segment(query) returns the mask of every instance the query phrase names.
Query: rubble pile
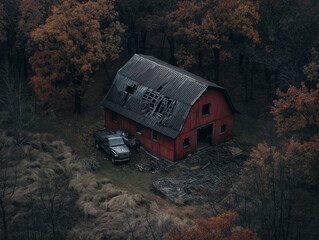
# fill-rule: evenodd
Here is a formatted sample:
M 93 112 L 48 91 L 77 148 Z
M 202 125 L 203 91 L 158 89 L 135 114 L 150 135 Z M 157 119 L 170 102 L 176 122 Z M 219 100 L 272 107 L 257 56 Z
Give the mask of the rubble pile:
M 144 148 L 140 147 L 140 148 L 133 152 L 132 151 L 132 155 L 131 160 L 129 164 L 141 172 L 150 172 L 154 173 L 163 172 L 167 172 L 170 168 L 176 164 L 176 163 L 171 162 L 168 160 L 160 158 L 145 150 Z
M 208 200 L 200 194 L 200 189 L 208 189 L 210 192 L 215 193 L 220 189 L 226 177 L 234 174 L 238 174 L 243 165 L 243 162 L 246 160 L 247 154 L 243 152 L 235 141 L 229 141 L 229 142 L 216 146 L 209 147 L 181 161 L 177 164 L 181 169 L 181 173 L 179 176 L 162 178 L 153 183 L 153 189 L 155 192 L 176 204 L 200 204 Z

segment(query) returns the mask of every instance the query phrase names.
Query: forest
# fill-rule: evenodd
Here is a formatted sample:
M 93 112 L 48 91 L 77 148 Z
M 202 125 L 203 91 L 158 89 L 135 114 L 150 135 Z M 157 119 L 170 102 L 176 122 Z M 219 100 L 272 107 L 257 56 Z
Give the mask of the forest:
M 58 239 L 81 240 L 95 239 L 240 240 L 258 240 L 319 239 L 319 65 L 319 0 L 76 0 L 0 0 L 0 239 Z M 196 189 L 206 202 L 202 205 L 174 204 L 155 194 L 151 188 L 153 182 L 162 177 L 170 177 L 179 174 L 178 166 L 172 170 L 156 173 L 136 171 L 133 164 L 111 165 L 106 156 L 94 148 L 92 132 L 103 127 L 104 115 L 100 104 L 111 85 L 116 73 L 135 53 L 153 56 L 226 88 L 239 114 L 235 116 L 235 140 L 248 155 L 239 170 L 224 178 L 220 188 L 215 193 L 204 188 Z

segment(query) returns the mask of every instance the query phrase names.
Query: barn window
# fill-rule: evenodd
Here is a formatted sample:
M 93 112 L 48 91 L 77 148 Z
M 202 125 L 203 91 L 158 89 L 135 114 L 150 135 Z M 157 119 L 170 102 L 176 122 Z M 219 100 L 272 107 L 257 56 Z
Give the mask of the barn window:
M 136 133 L 141 134 L 142 134 L 142 125 L 138 123 L 136 123 Z
M 210 103 L 208 103 L 203 105 L 202 106 L 202 117 L 206 117 L 206 116 L 210 115 Z
M 185 148 L 189 146 L 190 146 L 190 137 L 186 138 L 183 140 L 183 147 Z
M 220 134 L 222 134 L 226 132 L 227 126 L 228 125 L 225 124 L 221 125 L 220 130 Z
M 117 113 L 112 111 L 112 121 L 116 122 L 117 124 L 118 120 L 118 114 Z
M 156 142 L 158 142 L 158 132 L 154 130 L 152 130 L 152 140 Z

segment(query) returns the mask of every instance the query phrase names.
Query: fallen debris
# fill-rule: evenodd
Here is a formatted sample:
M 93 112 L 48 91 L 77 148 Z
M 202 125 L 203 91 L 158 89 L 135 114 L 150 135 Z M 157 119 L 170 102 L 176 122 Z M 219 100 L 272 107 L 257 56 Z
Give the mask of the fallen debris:
M 201 204 L 208 200 L 200 194 L 200 189 L 206 189 L 213 193 L 218 192 L 222 186 L 223 183 L 227 177 L 234 174 L 238 174 L 243 165 L 243 163 L 246 159 L 246 154 L 241 149 L 236 142 L 232 140 L 226 143 L 206 148 L 206 151 L 202 151 L 191 156 L 183 160 L 178 162 L 177 167 L 181 165 L 182 172 L 181 176 L 161 178 L 153 183 L 153 190 L 160 195 L 172 202 L 178 205 L 183 204 Z
M 243 153 L 243 150 L 237 147 L 228 147 L 229 150 L 232 154 L 237 156 Z
M 137 151 L 132 151 L 132 153 L 131 160 L 129 164 L 137 169 L 138 171 L 143 172 L 149 172 L 147 171 L 154 173 L 163 172 L 167 172 L 169 168 L 170 168 L 176 164 L 176 163 L 170 161 L 156 156 L 146 150 L 142 147 L 141 147 L 136 150 Z

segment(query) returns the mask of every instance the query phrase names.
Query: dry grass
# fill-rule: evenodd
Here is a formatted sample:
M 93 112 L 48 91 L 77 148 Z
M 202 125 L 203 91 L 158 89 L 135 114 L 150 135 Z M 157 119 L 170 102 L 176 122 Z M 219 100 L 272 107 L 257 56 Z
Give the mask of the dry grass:
M 162 239 L 163 237 L 174 224 L 181 224 L 181 220 L 163 212 L 158 208 L 156 204 L 148 201 L 138 194 L 132 195 L 123 190 L 119 190 L 111 184 L 109 179 L 101 179 L 97 181 L 95 177 L 90 173 L 73 175 L 75 176 L 70 182 L 70 187 L 79 192 L 81 196 L 77 202 L 77 205 L 84 214 L 84 218 L 81 223 L 72 229 L 69 236 L 76 236 L 83 239 L 134 239 L 149 239 L 154 234 L 158 239 Z M 150 206 L 148 212 L 146 206 Z
M 158 239 L 162 239 L 173 226 L 186 224 L 181 219 L 163 211 L 155 202 L 146 199 L 138 194 L 131 194 L 114 186 L 108 178 L 97 179 L 93 173 L 89 171 L 84 163 L 71 154 L 71 149 L 61 141 L 57 141 L 49 135 L 31 134 L 26 134 L 24 145 L 16 146 L 12 138 L 1 132 L 0 137 L 0 153 L 5 159 L 9 158 L 15 160 L 10 162 L 9 173 L 13 174 L 17 168 L 17 186 L 14 193 L 10 210 L 10 229 L 16 237 L 26 235 L 28 239 L 32 239 L 37 233 L 44 238 L 53 238 L 49 217 L 45 209 L 51 200 L 61 210 L 60 216 L 52 214 L 56 221 L 58 234 L 56 238 L 76 237 L 82 239 L 152 239 L 154 235 Z M 40 233 L 33 232 L 40 229 Z M 72 229 L 67 232 L 67 228 Z M 23 224 L 26 220 L 27 224 Z
M 9 167 L 0 169 L 0 175 L 7 174 L 8 178 L 1 178 L 1 182 L 6 181 L 8 184 L 7 193 L 14 189 L 14 193 L 10 199 L 7 209 L 9 231 L 13 239 L 24 236 L 24 239 L 33 239 L 37 235 L 43 239 L 54 238 L 58 239 L 67 234 L 67 230 L 75 222 L 79 211 L 71 205 L 77 197 L 73 192 L 69 191 L 65 188 L 69 180 L 66 175 L 67 170 L 62 162 L 60 161 L 58 156 L 70 156 L 71 149 L 65 145 L 62 141 L 54 141 L 49 135 L 31 134 L 24 133 L 22 137 L 24 140 L 22 145 L 18 146 L 10 135 L 10 133 L 0 132 L 0 154 L 1 165 L 5 166 L 7 162 Z M 52 231 L 51 217 L 56 225 L 55 237 Z M 52 202 L 53 210 L 46 211 Z

